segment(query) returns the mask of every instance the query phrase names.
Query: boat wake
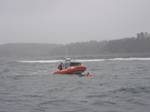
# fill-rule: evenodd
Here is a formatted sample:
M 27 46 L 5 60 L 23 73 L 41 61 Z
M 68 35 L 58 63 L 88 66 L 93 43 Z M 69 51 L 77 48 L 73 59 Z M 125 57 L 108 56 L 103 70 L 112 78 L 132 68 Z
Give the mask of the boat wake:
M 77 59 L 72 61 L 83 62 L 94 62 L 109 61 L 150 61 L 150 58 L 113 58 L 109 59 Z M 62 61 L 64 60 L 20 60 L 16 62 L 25 63 L 57 63 Z
M 16 62 L 27 63 L 57 63 L 62 61 L 64 60 L 21 60 Z

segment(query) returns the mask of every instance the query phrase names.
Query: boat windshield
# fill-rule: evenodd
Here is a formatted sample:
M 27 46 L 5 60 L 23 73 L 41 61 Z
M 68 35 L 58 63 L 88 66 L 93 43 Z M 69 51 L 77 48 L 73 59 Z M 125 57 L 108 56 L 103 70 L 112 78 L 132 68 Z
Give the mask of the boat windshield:
M 79 62 L 72 62 L 71 61 L 70 66 L 80 66 L 82 64 Z

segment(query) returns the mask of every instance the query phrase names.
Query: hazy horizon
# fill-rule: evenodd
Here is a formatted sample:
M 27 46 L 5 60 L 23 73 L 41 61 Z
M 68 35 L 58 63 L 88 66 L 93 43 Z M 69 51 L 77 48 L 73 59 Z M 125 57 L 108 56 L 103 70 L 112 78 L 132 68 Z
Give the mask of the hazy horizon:
M 150 1 L 148 0 L 88 0 L 1 0 L 0 3 L 0 44 L 11 43 L 44 43 L 65 44 L 77 42 L 86 42 L 92 40 L 100 41 L 107 40 L 122 39 L 120 38 L 132 37 L 136 35 L 136 33 L 143 32 L 150 32 L 150 22 L 149 24 L 150 16 L 150 6 L 149 8 Z
M 44 42 L 12 42 L 4 43 L 0 43 L 0 45 L 11 44 L 48 44 L 61 45 L 65 45 L 77 43 L 81 43 L 94 42 L 103 42 L 117 40 L 129 38 L 137 38 L 137 35 L 133 35 L 135 36 L 132 36 L 121 38 L 112 39 L 114 38 L 110 39 L 100 40 L 91 40 L 79 41 L 64 43 L 58 43 Z M 149 32 L 148 32 L 138 32 L 141 33 L 148 33 L 149 36 L 150 34 Z M 138 34 L 138 33 L 137 32 L 137 34 Z

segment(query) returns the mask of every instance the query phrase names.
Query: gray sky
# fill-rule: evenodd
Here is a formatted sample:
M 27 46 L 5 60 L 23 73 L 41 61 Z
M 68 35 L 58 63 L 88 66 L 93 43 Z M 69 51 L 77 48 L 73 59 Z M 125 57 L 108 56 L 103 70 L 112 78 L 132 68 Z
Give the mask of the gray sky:
M 66 43 L 83 41 L 94 40 L 106 40 L 115 39 L 133 36 L 137 33 L 142 31 L 145 32 L 150 32 L 150 0 L 0 0 L 0 43 L 25 42 L 35 42 L 58 43 Z

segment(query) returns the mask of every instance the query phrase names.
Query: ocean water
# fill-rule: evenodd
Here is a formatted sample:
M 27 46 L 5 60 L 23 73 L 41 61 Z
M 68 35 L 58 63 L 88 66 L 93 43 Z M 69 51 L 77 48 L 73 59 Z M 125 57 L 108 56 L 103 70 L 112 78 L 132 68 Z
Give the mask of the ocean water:
M 81 60 L 85 66 L 87 66 L 89 72 L 96 75 L 96 76 L 92 78 L 84 77 L 80 77 L 76 75 L 54 75 L 52 74 L 56 69 L 59 60 L 8 60 L 0 60 L 0 112 L 149 112 L 150 110 L 150 58 L 125 58 L 127 59 L 120 58 L 115 59 L 105 59 L 85 60 Z

